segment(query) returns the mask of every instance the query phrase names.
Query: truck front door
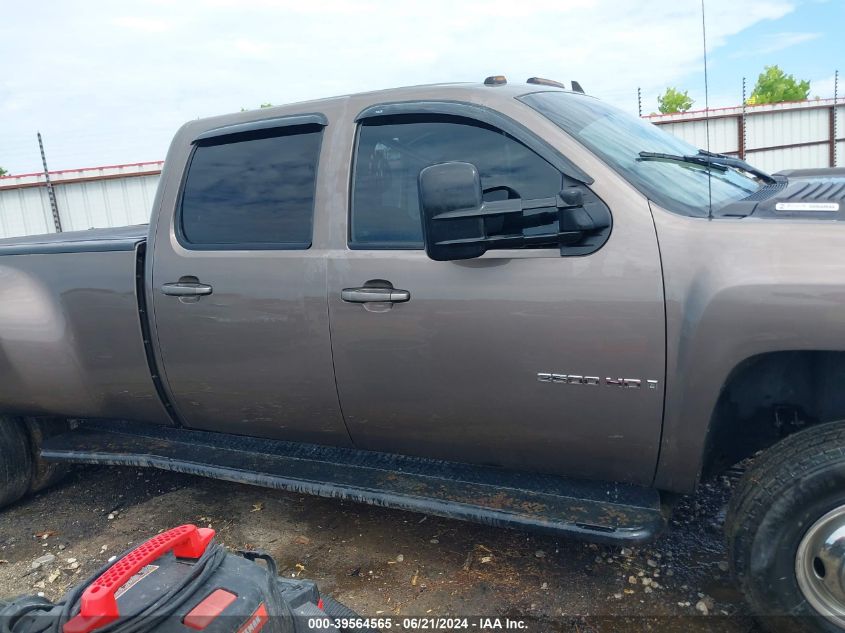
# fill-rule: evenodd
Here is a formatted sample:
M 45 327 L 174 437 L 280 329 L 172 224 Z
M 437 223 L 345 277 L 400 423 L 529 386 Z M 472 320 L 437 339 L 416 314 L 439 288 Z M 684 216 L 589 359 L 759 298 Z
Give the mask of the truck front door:
M 316 185 L 325 119 L 316 114 L 229 126 L 205 132 L 183 144 L 190 156 L 176 156 L 189 164 L 183 182 L 165 181 L 162 208 L 172 212 L 161 216 L 157 225 L 150 290 L 163 377 L 178 417 L 190 428 L 338 445 L 350 443 L 337 402 L 331 356 L 326 299 L 326 251 L 312 240 L 315 212 L 319 215 L 323 204 Z
M 347 247 L 329 253 L 329 301 L 335 369 L 342 409 L 356 447 L 579 476 L 649 483 L 656 463 L 662 417 L 664 366 L 664 311 L 661 269 L 655 232 L 647 203 L 643 197 L 614 195 L 610 187 L 593 186 L 613 212 L 613 229 L 608 241 L 598 252 L 565 258 L 558 249 L 496 250 L 474 260 L 440 262 L 429 259 L 423 249 L 417 182 L 421 168 L 445 161 L 467 161 L 478 167 L 485 199 L 555 197 L 566 181 L 563 173 L 512 133 L 474 118 L 472 107 L 465 116 L 444 115 L 428 104 L 415 114 L 374 115 L 359 121 L 353 159 Z

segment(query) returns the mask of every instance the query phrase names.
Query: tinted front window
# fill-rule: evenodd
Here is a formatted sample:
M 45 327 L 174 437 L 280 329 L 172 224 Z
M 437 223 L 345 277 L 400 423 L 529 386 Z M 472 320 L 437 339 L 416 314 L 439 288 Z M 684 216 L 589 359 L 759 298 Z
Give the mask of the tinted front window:
M 442 116 L 412 117 L 405 116 L 376 119 L 364 123 L 360 128 L 354 173 L 350 241 L 354 246 L 385 248 L 422 248 L 423 242 L 418 187 L 419 172 L 429 165 L 451 161 L 463 161 L 473 163 L 479 171 L 485 200 L 499 200 L 511 198 L 531 199 L 557 195 L 562 186 L 562 176 L 559 171 L 520 142 L 499 130 L 470 120 Z
M 184 189 L 181 210 L 181 226 L 184 239 L 191 244 L 204 247 L 241 245 L 246 248 L 307 248 L 311 242 L 315 185 L 322 128 L 297 128 L 264 130 L 257 134 L 231 136 L 204 142 L 197 147 L 191 161 Z
M 591 97 L 563 92 L 543 92 L 526 95 L 519 98 L 537 110 L 601 158 L 648 197 L 669 210 L 702 217 L 708 214 L 711 195 L 714 208 L 745 197 L 760 188 L 756 180 L 737 170 L 710 170 L 710 179 L 706 169 L 685 163 L 640 160 L 639 152 L 643 151 L 682 155 L 696 154 L 699 150 L 686 142 L 663 131 L 657 126 L 625 113 Z

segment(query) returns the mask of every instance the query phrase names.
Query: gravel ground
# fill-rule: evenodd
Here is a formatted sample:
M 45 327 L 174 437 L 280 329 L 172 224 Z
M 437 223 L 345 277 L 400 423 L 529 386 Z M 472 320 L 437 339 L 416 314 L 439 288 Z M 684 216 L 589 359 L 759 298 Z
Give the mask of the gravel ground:
M 74 471 L 63 484 L 0 512 L 0 597 L 41 592 L 53 600 L 104 564 L 107 559 L 165 529 L 185 523 L 215 527 L 222 542 L 230 548 L 260 548 L 272 553 L 284 575 L 301 575 L 317 581 L 321 588 L 365 616 L 411 615 L 494 616 L 525 619 L 529 631 L 724 631 L 728 633 L 758 631 L 728 571 L 719 522 L 733 482 L 730 476 L 703 487 L 697 496 L 680 498 L 667 531 L 649 547 L 623 549 L 505 530 L 405 512 L 287 493 L 154 470 L 85 467 Z M 34 570 L 34 561 L 45 556 L 56 559 Z

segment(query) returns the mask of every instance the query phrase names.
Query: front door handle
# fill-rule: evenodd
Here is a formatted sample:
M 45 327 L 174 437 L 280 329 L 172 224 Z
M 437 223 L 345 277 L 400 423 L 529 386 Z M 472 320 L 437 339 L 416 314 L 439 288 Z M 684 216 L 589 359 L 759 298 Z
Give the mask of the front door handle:
M 370 287 L 360 287 L 358 288 L 347 288 L 342 290 L 341 297 L 343 301 L 354 303 L 385 302 L 396 303 L 406 302 L 410 300 L 410 291 L 392 288 Z
M 167 283 L 161 287 L 161 291 L 164 295 L 180 297 L 190 297 L 208 295 L 212 294 L 213 289 L 211 285 L 195 282 L 181 282 Z

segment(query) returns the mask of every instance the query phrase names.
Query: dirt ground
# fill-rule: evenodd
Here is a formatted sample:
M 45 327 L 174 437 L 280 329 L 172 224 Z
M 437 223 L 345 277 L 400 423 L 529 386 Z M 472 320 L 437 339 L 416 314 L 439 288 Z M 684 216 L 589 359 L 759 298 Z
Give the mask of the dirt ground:
M 55 600 L 114 556 L 165 529 L 189 522 L 217 529 L 220 540 L 229 548 L 257 548 L 271 552 L 285 575 L 300 575 L 316 580 L 321 588 L 365 616 L 410 615 L 493 616 L 525 619 L 528 631 L 712 631 L 741 632 L 758 631 L 728 571 L 721 531 L 721 512 L 734 480 L 729 476 L 704 487 L 696 497 L 681 498 L 666 532 L 652 545 L 629 550 L 504 530 L 406 512 L 269 490 L 154 470 L 85 467 L 74 471 L 61 485 L 0 512 L 0 597 L 41 592 Z M 48 554 L 56 560 L 33 570 L 33 562 Z

